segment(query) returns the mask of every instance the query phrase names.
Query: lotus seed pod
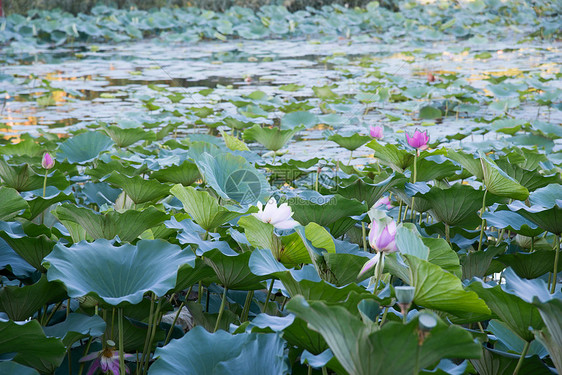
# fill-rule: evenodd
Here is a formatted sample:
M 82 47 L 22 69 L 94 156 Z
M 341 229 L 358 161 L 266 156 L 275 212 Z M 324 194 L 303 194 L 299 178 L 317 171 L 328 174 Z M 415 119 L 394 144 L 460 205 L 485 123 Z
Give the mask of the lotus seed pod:
M 414 298 L 415 292 L 415 288 L 411 286 L 399 286 L 394 288 L 397 301 L 402 304 L 411 304 Z

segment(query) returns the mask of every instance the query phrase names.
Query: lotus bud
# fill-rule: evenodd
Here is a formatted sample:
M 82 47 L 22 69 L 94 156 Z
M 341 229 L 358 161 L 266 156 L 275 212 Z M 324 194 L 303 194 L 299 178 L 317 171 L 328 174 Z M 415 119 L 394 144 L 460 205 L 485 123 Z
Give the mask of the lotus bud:
M 369 129 L 370 129 L 370 136 L 376 139 L 381 139 L 385 136 L 383 134 L 383 130 L 382 126 L 373 126 L 371 125 Z
M 422 132 L 417 129 L 416 129 L 413 135 L 406 133 L 406 139 L 408 144 L 412 147 L 416 149 L 423 150 L 427 149 L 428 147 L 429 138 L 428 131 Z
M 54 159 L 53 159 L 49 153 L 45 153 L 42 160 L 42 167 L 45 169 L 50 169 L 54 167 L 55 163 Z
M 384 220 L 374 220 L 371 225 L 371 229 L 368 237 L 369 243 L 373 249 L 377 252 L 383 252 L 387 253 L 396 252 L 397 250 L 395 239 L 396 234 L 397 230 L 396 222 L 390 219 L 386 219 Z

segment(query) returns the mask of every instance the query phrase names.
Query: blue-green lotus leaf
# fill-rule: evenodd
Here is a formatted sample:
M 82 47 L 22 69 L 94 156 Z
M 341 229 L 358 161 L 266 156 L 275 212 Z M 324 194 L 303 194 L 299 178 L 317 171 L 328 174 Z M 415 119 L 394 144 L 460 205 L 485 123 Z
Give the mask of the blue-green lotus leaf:
M 506 210 L 497 210 L 493 212 L 485 212 L 481 217 L 486 220 L 488 225 L 501 229 L 506 229 L 512 232 L 531 237 L 536 236 L 545 231 L 535 224 L 518 213 Z
M 243 205 L 254 205 L 259 201 L 263 201 L 269 194 L 270 188 L 263 173 L 248 163 L 244 157 L 235 155 L 228 153 L 221 153 L 214 155 L 205 152 L 200 155 L 200 159 L 195 161 L 206 183 L 210 185 L 222 198 L 231 199 Z
M 550 232 L 558 235 L 562 234 L 562 208 L 557 205 L 549 208 L 546 208 L 540 205 L 534 205 L 530 207 L 526 206 L 523 202 L 515 201 L 515 202 L 507 206 L 512 211 L 516 212 L 525 218 L 531 221 L 543 229 Z
M 32 367 L 43 373 L 53 373 L 56 368 L 60 365 L 66 352 L 66 348 L 59 338 L 46 337 L 41 326 L 37 320 L 33 320 L 23 323 L 18 323 L 11 321 L 7 321 L 0 319 L 0 355 L 11 353 L 18 353 L 14 358 L 14 361 L 26 366 Z
M 307 129 L 312 127 L 316 125 L 318 120 L 316 115 L 310 112 L 306 111 L 298 111 L 292 112 L 287 114 L 281 118 L 281 127 L 287 129 L 291 129 L 302 125 Z
M 155 180 L 147 180 L 140 176 L 133 176 L 131 177 L 123 175 L 117 172 L 113 172 L 105 181 L 124 190 L 127 195 L 135 204 L 139 204 L 153 201 L 157 201 L 169 195 L 170 186 Z
M 2 361 L 0 364 L 0 373 L 7 375 L 39 375 L 38 371 L 32 368 L 25 366 L 13 361 Z
M 99 337 L 103 335 L 106 327 L 106 323 L 100 316 L 96 315 L 90 316 L 78 313 L 70 313 L 63 322 L 50 326 L 45 327 L 44 330 L 45 334 L 51 337 L 56 337 L 61 338 L 64 344 L 69 347 L 76 341 L 90 336 L 95 337 Z
M 284 357 L 285 341 L 277 334 L 245 333 L 234 335 L 222 330 L 212 334 L 208 332 L 202 327 L 197 326 L 180 339 L 174 340 L 164 347 L 156 349 L 155 356 L 159 359 L 150 367 L 149 375 L 169 374 L 226 375 L 255 374 L 266 375 L 284 375 L 290 373 L 288 364 Z
M 2 204 L 0 207 L 0 220 L 9 220 L 14 217 L 18 215 L 19 212 L 27 208 L 28 208 L 28 204 L 20 195 L 16 190 L 11 188 L 5 187 L 0 187 L 0 195 L 2 198 Z
M 27 262 L 12 249 L 7 243 L 4 239 L 0 238 L 0 269 L 10 271 L 15 277 L 27 278 L 35 271 L 35 267 L 32 266 Z
M 370 136 L 363 135 L 355 133 L 349 136 L 345 136 L 338 134 L 334 134 L 328 137 L 328 140 L 332 141 L 336 143 L 340 146 L 350 151 L 353 151 L 362 146 L 371 140 Z
M 488 191 L 498 196 L 521 200 L 525 200 L 529 195 L 529 191 L 517 181 L 508 175 L 495 164 L 494 162 L 481 152 L 480 154 L 483 173 L 483 180 Z
M 83 133 L 72 137 L 60 144 L 57 154 L 57 160 L 61 161 L 68 160 L 69 163 L 85 163 L 94 160 L 101 152 L 109 150 L 113 146 L 114 142 L 107 136 L 99 132 L 91 131 L 92 132 Z
M 136 304 L 141 302 L 144 294 L 150 290 L 158 296 L 162 296 L 175 287 L 178 269 L 184 264 L 194 265 L 195 255 L 190 251 L 184 251 L 177 245 L 170 244 L 161 240 L 141 240 L 135 245 L 126 244 L 119 247 L 104 239 L 98 239 L 92 243 L 82 242 L 73 245 L 67 248 L 61 244 L 56 245 L 52 253 L 44 259 L 44 266 L 48 269 L 47 276 L 49 281 L 60 280 L 66 287 L 70 297 L 79 297 L 87 295 L 98 297 L 108 304 L 117 305 L 124 303 Z
M 22 258 L 36 269 L 45 271 L 41 264 L 44 257 L 50 253 L 56 243 L 50 238 L 51 234 L 50 230 L 44 226 L 29 224 L 24 227 L 18 222 L 0 222 L 0 237 Z

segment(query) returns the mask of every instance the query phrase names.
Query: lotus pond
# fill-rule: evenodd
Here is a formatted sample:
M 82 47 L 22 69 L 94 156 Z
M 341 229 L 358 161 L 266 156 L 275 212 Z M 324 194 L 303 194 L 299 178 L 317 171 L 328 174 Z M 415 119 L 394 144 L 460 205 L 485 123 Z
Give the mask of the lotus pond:
M 222 14 L 197 9 L 121 10 L 98 6 L 89 15 L 45 11 L 0 18 L 0 132 L 0 284 L 0 374 L 8 374 L 298 374 L 550 374 L 562 372 L 562 313 L 561 270 L 562 202 L 561 5 L 554 2 L 477 0 L 470 2 L 397 3 L 392 11 L 373 2 L 363 9 L 332 6 L 289 13 L 284 7 L 269 6 L 257 11 L 236 7 Z

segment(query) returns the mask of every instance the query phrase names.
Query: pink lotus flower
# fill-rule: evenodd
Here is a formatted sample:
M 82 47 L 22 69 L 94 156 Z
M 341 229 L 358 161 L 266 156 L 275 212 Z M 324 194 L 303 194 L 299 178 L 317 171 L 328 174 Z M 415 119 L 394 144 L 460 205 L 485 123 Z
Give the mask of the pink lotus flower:
M 406 134 L 406 138 L 409 145 L 415 149 L 424 150 L 428 148 L 429 136 L 427 130 L 426 132 L 422 132 L 417 129 L 416 129 L 412 137 L 407 132 Z
M 387 196 L 383 196 L 385 197 L 382 197 L 378 200 L 375 203 L 373 207 L 376 208 L 383 205 L 386 206 L 387 210 L 389 210 L 394 206 L 392 206 L 390 198 Z
M 396 252 L 397 250 L 395 239 L 396 234 L 397 230 L 396 222 L 392 220 L 388 219 L 389 220 L 376 220 L 372 222 L 371 227 L 368 237 L 370 246 L 377 252 L 382 252 L 387 253 Z
M 85 362 L 89 361 L 94 360 L 89 369 L 87 375 L 91 375 L 95 374 L 98 369 L 101 369 L 101 372 L 105 374 L 109 372 L 114 375 L 124 375 L 120 373 L 119 352 L 112 347 L 108 347 L 100 351 L 91 353 L 81 358 L 78 362 Z M 124 358 L 131 360 L 135 358 L 135 355 L 131 354 L 124 354 Z M 130 372 L 127 366 L 125 367 L 126 374 Z
M 261 221 L 265 223 L 272 224 L 275 228 L 283 230 L 292 229 L 300 224 L 292 218 L 293 213 L 290 206 L 286 203 L 281 204 L 278 208 L 275 199 L 271 198 L 267 203 L 265 207 L 263 207 L 262 203 L 258 202 L 257 206 L 259 210 L 257 213 L 253 213 L 252 215 Z
M 49 169 L 53 168 L 55 164 L 55 160 L 51 157 L 49 153 L 45 153 L 42 160 L 42 167 L 45 169 Z
M 381 139 L 384 137 L 383 132 L 383 127 L 381 126 L 373 126 L 371 125 L 369 129 L 370 129 L 370 136 L 377 139 Z

